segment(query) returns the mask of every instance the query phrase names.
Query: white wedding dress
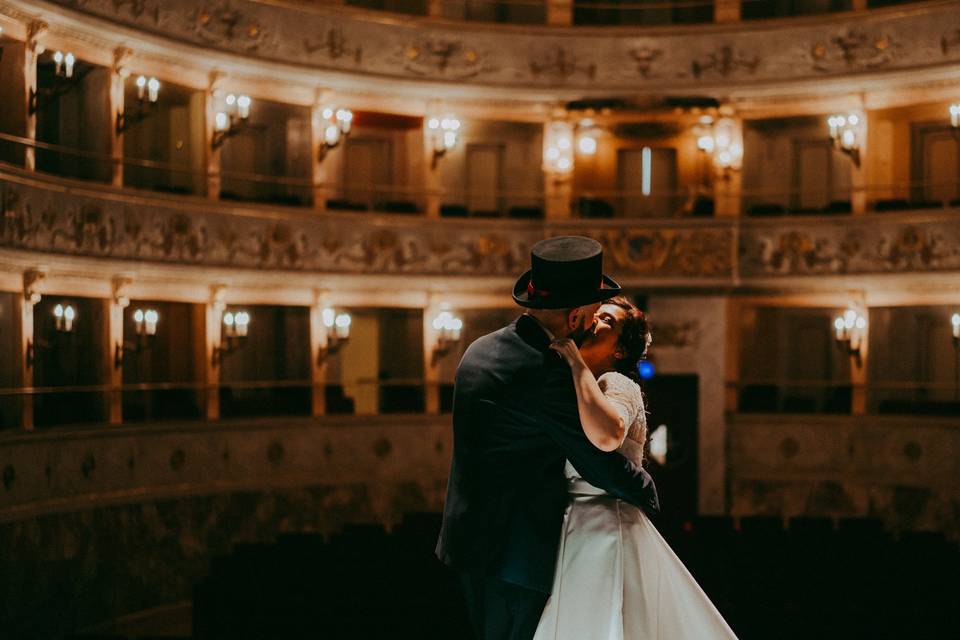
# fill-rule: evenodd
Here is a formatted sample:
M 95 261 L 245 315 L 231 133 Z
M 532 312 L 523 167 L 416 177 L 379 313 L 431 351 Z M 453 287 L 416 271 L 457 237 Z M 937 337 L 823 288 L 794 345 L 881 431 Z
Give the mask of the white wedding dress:
M 565 515 L 552 594 L 543 612 L 534 640 L 708 640 L 737 638 L 679 559 L 640 509 L 613 497 L 585 482 L 568 461 L 566 471 L 571 501 Z M 631 429 L 619 452 L 637 462 L 641 461 L 646 431 L 646 420 L 640 388 L 623 374 L 611 372 L 601 376 L 598 381 L 606 397 L 614 403 Z

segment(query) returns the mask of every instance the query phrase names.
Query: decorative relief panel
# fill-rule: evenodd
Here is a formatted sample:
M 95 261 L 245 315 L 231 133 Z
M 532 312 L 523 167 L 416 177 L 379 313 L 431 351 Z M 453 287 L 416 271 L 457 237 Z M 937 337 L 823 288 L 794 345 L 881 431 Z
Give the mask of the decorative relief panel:
M 877 215 L 849 218 L 839 221 L 800 224 L 784 223 L 775 226 L 747 225 L 740 234 L 740 274 L 744 277 L 771 275 L 820 275 L 858 273 L 885 273 L 890 272 L 960 270 L 960 226 L 956 222 L 956 212 L 950 211 L 938 216 L 918 216 L 890 218 Z
M 634 32 L 619 29 L 560 38 L 550 30 L 454 26 L 420 18 L 384 19 L 379 15 L 316 4 L 305 5 L 257 2 L 253 0 L 164 0 L 52 0 L 67 10 L 79 11 L 164 37 L 266 60 L 399 78 L 445 80 L 495 86 L 590 87 L 648 89 L 685 84 L 694 86 L 725 85 L 732 81 L 771 82 L 839 76 L 875 70 L 905 70 L 960 61 L 956 8 L 948 2 L 896 12 L 882 11 L 823 18 L 816 23 L 783 21 L 770 25 L 744 23 L 738 32 L 688 25 L 639 39 Z M 1 0 L 0 13 L 34 16 L 36 8 L 24 0 Z M 102 29 L 92 24 L 89 35 L 102 35 Z
M 529 265 L 529 247 L 547 235 L 590 234 L 604 245 L 610 270 L 622 276 L 729 278 L 733 275 L 732 232 L 729 222 L 709 226 L 621 226 L 597 231 L 589 222 L 548 226 L 542 223 L 502 226 L 485 222 L 435 220 L 425 224 L 423 218 L 382 217 L 361 212 L 354 214 L 293 213 L 279 220 L 273 215 L 256 216 L 231 214 L 231 205 L 193 207 L 192 203 L 177 207 L 142 199 L 121 200 L 46 188 L 44 181 L 24 184 L 0 181 L 6 212 L 0 222 L 0 247 L 83 256 L 142 260 L 193 265 L 351 273 L 429 274 L 515 277 Z

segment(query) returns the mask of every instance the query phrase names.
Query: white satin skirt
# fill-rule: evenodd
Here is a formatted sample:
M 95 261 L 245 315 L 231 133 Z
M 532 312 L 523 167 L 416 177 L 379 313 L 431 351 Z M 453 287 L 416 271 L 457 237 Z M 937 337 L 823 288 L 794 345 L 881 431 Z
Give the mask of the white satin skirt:
M 534 640 L 695 640 L 736 639 L 735 635 L 694 579 L 646 516 L 639 508 L 610 496 L 579 478 L 572 478 L 569 485 L 572 500 L 566 511 L 552 595 L 543 612 Z

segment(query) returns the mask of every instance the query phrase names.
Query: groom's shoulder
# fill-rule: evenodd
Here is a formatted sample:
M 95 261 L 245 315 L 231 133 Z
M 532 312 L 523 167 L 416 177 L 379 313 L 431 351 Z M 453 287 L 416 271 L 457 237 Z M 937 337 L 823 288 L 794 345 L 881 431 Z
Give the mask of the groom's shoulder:
M 460 364 L 460 368 L 477 366 L 484 367 L 490 367 L 497 363 L 501 364 L 525 360 L 537 357 L 537 351 L 530 346 L 522 337 L 518 331 L 517 325 L 519 320 L 515 320 L 506 326 L 477 338 L 466 349 Z

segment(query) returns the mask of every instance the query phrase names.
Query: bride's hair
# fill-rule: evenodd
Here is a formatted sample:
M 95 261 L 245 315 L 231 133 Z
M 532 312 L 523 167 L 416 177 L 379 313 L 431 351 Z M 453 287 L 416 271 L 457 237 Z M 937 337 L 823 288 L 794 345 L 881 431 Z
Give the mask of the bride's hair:
M 611 304 L 621 307 L 626 313 L 617 347 L 624 355 L 616 361 L 615 370 L 639 383 L 638 365 L 640 360 L 644 358 L 651 341 L 649 324 L 645 314 L 624 296 L 616 296 L 605 301 L 604 304 Z
M 646 356 L 647 350 L 652 340 L 649 323 L 645 314 L 628 299 L 623 296 L 616 296 L 604 302 L 604 304 L 611 304 L 621 307 L 626 313 L 616 348 L 623 353 L 623 357 L 616 360 L 615 370 L 631 379 L 639 386 L 640 380 L 638 368 L 640 360 Z M 644 396 L 643 410 L 644 414 L 639 422 L 640 427 L 636 430 L 630 429 L 627 435 L 628 439 L 635 441 L 640 447 L 639 461 L 642 464 L 646 456 L 641 452 L 645 451 L 647 435 L 646 408 L 646 400 Z

